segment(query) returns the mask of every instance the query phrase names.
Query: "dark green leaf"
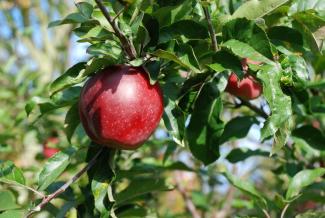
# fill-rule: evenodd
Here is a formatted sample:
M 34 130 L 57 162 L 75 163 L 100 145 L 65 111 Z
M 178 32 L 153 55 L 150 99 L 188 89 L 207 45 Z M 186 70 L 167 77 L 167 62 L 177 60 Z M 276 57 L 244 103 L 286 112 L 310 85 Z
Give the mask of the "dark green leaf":
M 231 151 L 227 156 L 226 158 L 229 162 L 234 163 L 236 163 L 245 160 L 250 157 L 255 156 L 269 156 L 269 152 L 263 151 L 258 149 L 256 150 L 245 149 L 238 148 L 231 150 Z
M 89 19 L 82 14 L 77 12 L 78 13 L 74 13 L 70 14 L 63 19 L 64 20 L 59 20 L 50 22 L 48 26 L 49 28 L 65 24 L 76 24 L 85 22 Z
M 188 126 L 186 131 L 186 135 L 188 140 L 189 147 L 193 155 L 207 165 L 215 161 L 219 156 L 219 138 L 223 130 L 224 126 L 223 122 L 220 119 L 220 115 L 223 106 L 221 101 L 220 94 L 217 88 L 214 83 L 211 82 L 204 85 L 201 90 L 195 104 L 194 110 L 191 116 L 190 122 Z
M 218 143 L 222 144 L 229 141 L 234 140 L 235 140 L 246 137 L 252 125 L 258 123 L 256 117 L 246 116 L 242 116 L 244 117 L 237 117 L 229 121 L 226 125 L 223 134 L 221 135 L 220 142 Z
M 68 141 L 70 141 L 72 136 L 80 122 L 79 112 L 78 103 L 77 101 L 70 109 L 69 109 L 66 115 L 64 123 L 64 128 Z
M 311 126 L 302 126 L 292 131 L 292 135 L 301 139 L 308 143 L 310 146 L 318 150 L 325 150 L 325 144 L 324 146 L 325 138 L 325 137 L 320 130 L 315 128 Z
M 188 39 L 204 39 L 208 37 L 208 31 L 205 26 L 202 25 L 192 20 L 181 20 L 163 28 L 160 31 L 159 39 L 159 43 L 165 43 L 180 36 L 184 36 Z
M 115 151 L 112 149 L 105 149 L 100 155 L 97 159 L 95 164 L 89 172 L 88 174 L 90 178 L 91 182 L 91 188 L 95 203 L 95 208 L 100 212 L 103 217 L 109 217 L 111 208 L 112 208 L 114 200 L 111 185 L 115 178 L 115 173 L 112 168 L 112 164 L 114 163 L 114 157 Z M 91 157 L 93 156 L 91 152 L 93 152 L 92 150 L 88 152 L 88 156 Z M 94 151 L 98 148 L 94 149 Z

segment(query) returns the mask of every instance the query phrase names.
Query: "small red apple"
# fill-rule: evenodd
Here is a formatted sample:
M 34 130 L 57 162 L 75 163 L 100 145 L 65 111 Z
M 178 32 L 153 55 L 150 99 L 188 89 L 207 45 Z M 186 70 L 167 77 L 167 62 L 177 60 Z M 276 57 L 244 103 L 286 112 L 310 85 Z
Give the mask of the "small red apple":
M 51 146 L 58 144 L 59 143 L 59 139 L 56 137 L 51 137 L 49 138 L 48 138 L 44 144 L 43 149 L 43 154 L 45 158 L 49 158 L 53 156 L 56 153 L 60 151 L 58 148 L 55 148 Z
M 251 100 L 256 98 L 260 96 L 263 90 L 262 86 L 255 78 L 251 76 L 246 74 L 243 79 L 239 81 L 237 76 L 235 73 L 231 73 L 230 77 L 228 79 L 228 83 L 226 89 L 226 91 L 233 95 L 234 95 L 241 98 L 245 100 Z
M 152 85 L 149 82 L 148 76 L 142 67 L 134 67 L 123 65 L 115 65 L 107 68 L 99 72 L 93 77 L 88 80 L 82 90 L 79 103 L 79 111 L 81 122 L 88 136 L 95 142 L 104 146 L 122 149 L 136 149 L 147 140 L 159 124 L 163 111 L 163 102 L 162 93 L 158 84 Z

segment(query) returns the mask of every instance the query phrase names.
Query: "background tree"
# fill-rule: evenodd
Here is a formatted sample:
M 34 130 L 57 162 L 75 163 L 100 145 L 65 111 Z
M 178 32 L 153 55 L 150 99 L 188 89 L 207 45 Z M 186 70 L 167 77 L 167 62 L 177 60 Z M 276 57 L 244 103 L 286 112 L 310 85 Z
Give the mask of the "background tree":
M 78 1 L 75 7 L 66 1 L 1 1 L 0 21 L 5 30 L 0 34 L 1 64 L 1 115 L 0 217 L 44 216 L 57 217 L 285 217 L 324 217 L 324 121 L 324 83 L 325 58 L 324 54 L 325 2 L 316 0 L 222 1 L 181 0 L 177 1 L 104 1 Z M 79 122 L 78 105 L 80 91 L 86 80 L 103 69 L 116 64 L 124 64 L 145 69 L 152 84 L 159 83 L 163 90 L 165 107 L 162 121 L 156 132 L 142 147 L 135 151 L 114 150 L 92 143 Z M 263 95 L 254 100 L 237 95 L 226 87 L 231 73 L 244 82 L 250 77 L 263 86 Z M 40 154 L 46 139 L 58 135 L 60 142 L 51 146 L 60 148 L 60 152 L 46 160 Z M 87 48 L 78 56 L 74 55 L 79 51 L 73 40 L 75 36 Z

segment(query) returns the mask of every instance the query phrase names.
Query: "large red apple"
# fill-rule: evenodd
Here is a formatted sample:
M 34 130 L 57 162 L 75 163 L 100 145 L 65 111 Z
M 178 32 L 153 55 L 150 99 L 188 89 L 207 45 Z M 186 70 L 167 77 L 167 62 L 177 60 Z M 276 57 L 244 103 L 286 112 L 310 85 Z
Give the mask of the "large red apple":
M 79 105 L 79 111 L 82 125 L 90 138 L 97 143 L 106 146 L 121 149 L 135 149 L 144 143 L 154 131 L 159 123 L 163 112 L 163 102 L 162 93 L 158 84 L 150 85 L 148 77 L 142 67 L 132 67 L 124 65 L 114 65 L 99 72 L 93 77 L 88 80 L 82 90 Z
M 263 90 L 262 86 L 255 78 L 251 76 L 246 74 L 242 80 L 240 81 L 235 73 L 232 73 L 228 79 L 228 83 L 226 89 L 226 91 L 233 95 L 234 95 L 241 98 L 245 100 L 251 100 L 256 98 L 260 96 Z

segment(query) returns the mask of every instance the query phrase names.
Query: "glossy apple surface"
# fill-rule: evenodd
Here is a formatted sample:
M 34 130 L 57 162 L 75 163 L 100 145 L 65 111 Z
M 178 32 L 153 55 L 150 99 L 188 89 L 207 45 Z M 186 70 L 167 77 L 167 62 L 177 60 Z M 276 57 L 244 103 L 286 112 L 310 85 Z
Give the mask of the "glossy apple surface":
M 79 112 L 82 124 L 88 136 L 95 142 L 105 146 L 121 149 L 135 149 L 144 143 L 150 136 L 159 124 L 163 111 L 163 100 L 161 91 L 158 84 L 150 85 L 149 80 L 147 75 L 141 67 L 132 67 L 124 65 L 115 65 L 105 69 L 98 73 L 93 77 L 88 80 L 82 90 L 79 103 Z
M 260 96 L 263 90 L 262 85 L 251 76 L 246 74 L 243 80 L 239 81 L 237 75 L 233 72 L 228 79 L 228 85 L 227 83 L 226 91 L 233 95 L 234 95 L 241 98 L 245 100 L 250 100 L 255 99 Z
M 54 148 L 53 146 L 57 145 L 59 143 L 59 139 L 55 137 L 51 137 L 49 138 L 48 138 L 44 144 L 43 149 L 43 154 L 45 158 L 49 158 L 53 156 L 55 154 L 60 151 L 58 148 Z

